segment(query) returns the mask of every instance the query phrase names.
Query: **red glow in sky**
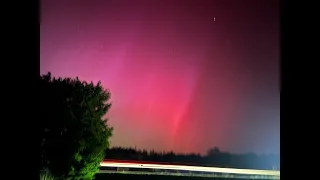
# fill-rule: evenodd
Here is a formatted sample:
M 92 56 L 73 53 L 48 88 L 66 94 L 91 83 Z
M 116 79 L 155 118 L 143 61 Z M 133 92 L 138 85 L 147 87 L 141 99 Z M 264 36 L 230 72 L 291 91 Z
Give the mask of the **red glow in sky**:
M 41 73 L 51 72 L 53 76 L 78 77 L 83 80 L 96 82 L 101 80 L 103 86 L 111 91 L 113 105 L 108 114 L 110 124 L 116 128 L 111 143 L 115 146 L 127 146 L 159 150 L 172 150 L 176 152 L 195 152 L 204 153 L 210 147 L 217 146 L 224 151 L 237 152 L 279 153 L 280 94 L 278 89 L 279 33 L 279 13 L 278 2 L 273 0 L 243 0 L 239 1 L 223 0 L 219 1 L 211 0 L 184 1 L 172 0 L 115 0 L 111 1 L 85 0 L 41 0 L 42 21 L 40 28 L 40 59 Z

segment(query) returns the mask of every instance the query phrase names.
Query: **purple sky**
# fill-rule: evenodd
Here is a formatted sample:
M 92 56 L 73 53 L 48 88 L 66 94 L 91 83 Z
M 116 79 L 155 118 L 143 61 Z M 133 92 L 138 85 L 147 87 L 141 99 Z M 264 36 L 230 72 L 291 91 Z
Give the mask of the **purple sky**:
M 279 80 L 279 12 L 278 1 L 270 0 L 153 0 L 41 0 L 42 23 L 40 27 L 40 59 L 41 73 L 52 72 L 53 76 L 78 77 L 83 80 L 96 82 L 101 79 L 103 86 L 111 91 L 113 105 L 108 114 L 110 124 L 116 128 L 111 142 L 113 146 L 127 146 L 158 150 L 172 150 L 176 152 L 194 152 L 205 153 L 208 148 L 216 146 L 223 150 L 235 153 L 249 152 L 262 153 L 280 153 L 280 96 L 278 84 Z

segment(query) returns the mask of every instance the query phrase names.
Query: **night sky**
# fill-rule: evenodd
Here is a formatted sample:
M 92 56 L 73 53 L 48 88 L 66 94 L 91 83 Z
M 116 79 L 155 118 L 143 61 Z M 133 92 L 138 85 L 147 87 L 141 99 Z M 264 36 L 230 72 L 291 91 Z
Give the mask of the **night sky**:
M 110 119 L 109 123 L 115 128 L 114 135 L 110 141 L 113 146 L 133 147 L 186 153 L 193 152 L 205 153 L 208 148 L 216 146 L 225 151 L 236 153 L 252 152 L 257 153 L 280 153 L 280 103 L 279 78 L 279 6 L 277 0 L 152 0 L 41 0 L 40 51 L 40 73 L 44 74 L 50 71 L 53 76 L 78 77 L 82 80 L 97 82 L 101 80 L 103 86 L 111 91 L 111 101 L 113 105 L 107 115 Z

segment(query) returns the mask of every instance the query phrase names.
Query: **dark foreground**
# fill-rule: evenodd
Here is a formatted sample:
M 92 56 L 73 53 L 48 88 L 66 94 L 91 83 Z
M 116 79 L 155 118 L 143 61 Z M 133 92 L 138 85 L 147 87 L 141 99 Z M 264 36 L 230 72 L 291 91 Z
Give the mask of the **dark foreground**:
M 230 178 L 217 178 L 211 177 L 213 178 L 203 177 L 195 177 L 177 176 L 173 176 L 155 175 L 144 175 L 126 174 L 120 174 L 114 173 L 116 174 L 103 173 L 99 174 L 99 173 L 95 175 L 95 180 L 246 180 L 248 179 Z

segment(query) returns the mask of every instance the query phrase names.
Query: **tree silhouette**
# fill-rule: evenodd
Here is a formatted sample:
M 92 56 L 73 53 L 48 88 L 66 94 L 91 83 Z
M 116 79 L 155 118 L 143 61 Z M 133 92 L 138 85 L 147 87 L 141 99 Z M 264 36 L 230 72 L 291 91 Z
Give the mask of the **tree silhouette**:
M 215 148 L 210 148 L 207 152 L 207 156 L 213 156 L 220 153 L 220 149 L 217 147 L 213 147 Z
M 265 155 L 258 155 L 250 153 L 246 154 L 233 154 L 226 152 L 220 151 L 217 147 L 208 149 L 207 155 L 202 156 L 199 154 L 190 153 L 192 154 L 177 154 L 173 152 L 156 152 L 153 150 L 149 151 L 145 150 L 138 150 L 131 148 L 114 147 L 106 150 L 106 159 L 130 160 L 149 161 L 159 162 L 171 164 L 179 164 L 192 165 L 205 166 L 222 167 L 239 168 L 258 169 L 262 169 L 271 170 L 276 169 L 273 167 L 279 167 L 280 163 L 280 155 L 271 155 L 273 154 Z
M 40 103 L 39 112 L 42 117 L 40 126 L 41 130 L 41 137 L 40 144 L 41 150 L 40 161 L 41 169 L 48 168 L 55 177 L 66 179 L 92 179 L 94 175 L 99 169 L 100 163 L 103 159 L 105 155 L 105 151 L 109 146 L 109 138 L 111 137 L 113 128 L 107 126 L 107 119 L 103 119 L 103 117 L 111 106 L 111 104 L 106 102 L 110 99 L 110 92 L 103 89 L 100 83 L 96 84 L 83 82 L 78 79 L 64 78 L 66 79 L 58 78 L 59 79 L 52 78 L 50 73 L 40 77 Z

